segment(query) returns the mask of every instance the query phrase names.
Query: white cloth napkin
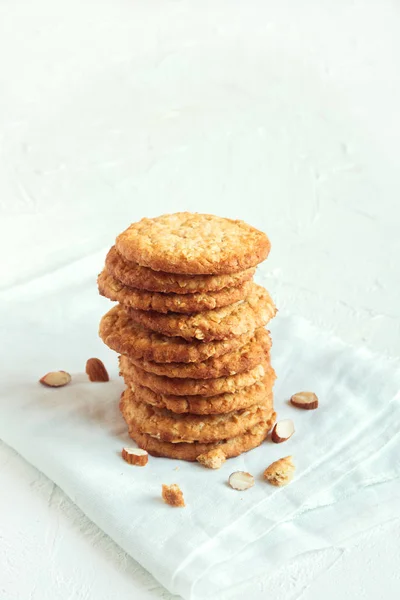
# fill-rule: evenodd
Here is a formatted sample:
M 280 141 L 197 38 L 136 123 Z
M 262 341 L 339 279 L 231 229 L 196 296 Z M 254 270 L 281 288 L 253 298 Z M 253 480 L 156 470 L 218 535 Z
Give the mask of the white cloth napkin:
M 337 542 L 353 532 L 392 515 L 394 492 L 390 485 L 400 474 L 398 451 L 400 436 L 400 371 L 396 363 L 344 345 L 341 341 L 321 332 L 300 318 L 279 315 L 271 326 L 273 338 L 273 363 L 278 375 L 275 391 L 275 403 L 279 418 L 292 417 L 297 431 L 291 440 L 278 446 L 268 441 L 258 449 L 227 462 L 218 472 L 193 464 L 151 457 L 145 469 L 128 465 L 120 458 L 121 447 L 129 442 L 125 424 L 117 409 L 123 382 L 118 378 L 117 357 L 97 339 L 98 320 L 112 305 L 97 295 L 94 273 L 98 273 L 105 255 L 101 253 L 0 295 L 2 386 L 0 405 L 0 437 L 56 483 L 100 527 L 158 579 L 167 589 L 188 599 L 228 597 L 232 590 L 297 554 Z M 294 481 L 286 488 L 274 488 L 262 480 L 263 469 L 273 461 L 291 453 L 297 468 Z M 90 383 L 83 372 L 87 357 L 97 356 L 103 359 L 113 379 L 108 383 Z M 318 393 L 321 408 L 309 412 L 292 408 L 287 401 L 292 393 L 307 389 Z M 46 371 L 63 369 L 73 373 L 72 384 L 60 389 L 47 389 L 36 382 Z M 161 501 L 161 484 L 177 482 L 182 488 L 187 506 L 183 509 L 173 509 Z M 231 471 L 247 470 L 256 476 L 256 486 L 242 493 L 230 489 L 226 482 Z M 381 510 L 376 509 L 380 497 Z

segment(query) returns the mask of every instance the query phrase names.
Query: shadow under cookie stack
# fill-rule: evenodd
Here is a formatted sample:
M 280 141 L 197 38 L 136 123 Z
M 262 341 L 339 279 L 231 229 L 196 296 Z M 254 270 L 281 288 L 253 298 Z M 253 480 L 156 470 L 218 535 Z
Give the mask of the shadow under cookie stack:
M 270 363 L 271 337 L 264 327 L 276 313 L 276 308 L 267 291 L 253 282 L 256 265 L 267 258 L 271 246 L 266 235 L 243 222 L 198 213 L 176 213 L 134 223 L 119 236 L 107 255 L 105 267 L 98 279 L 99 294 L 119 303 L 101 319 L 99 335 L 107 345 L 120 354 L 120 372 L 127 385 L 121 397 L 120 408 L 131 436 L 141 448 L 153 455 L 199 462 L 210 468 L 217 468 L 228 458 L 236 456 L 261 444 L 274 423 L 273 392 L 275 373 Z

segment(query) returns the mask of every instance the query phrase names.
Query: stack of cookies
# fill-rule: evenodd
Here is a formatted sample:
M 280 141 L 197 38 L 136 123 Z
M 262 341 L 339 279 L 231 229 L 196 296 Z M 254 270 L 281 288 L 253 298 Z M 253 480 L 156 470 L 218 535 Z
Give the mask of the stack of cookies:
M 99 294 L 119 303 L 102 318 L 99 335 L 107 345 L 120 354 L 120 372 L 127 386 L 121 397 L 120 408 L 128 426 L 130 435 L 139 446 L 153 455 L 193 461 L 197 460 L 210 467 L 218 467 L 225 460 L 259 445 L 265 438 L 275 419 L 272 392 L 275 374 L 270 362 L 271 337 L 264 327 L 277 311 L 267 291 L 253 282 L 255 267 L 268 256 L 270 244 L 266 235 L 243 222 L 202 214 L 178 213 L 139 221 L 120 234 L 107 256 L 105 266 L 98 279 Z

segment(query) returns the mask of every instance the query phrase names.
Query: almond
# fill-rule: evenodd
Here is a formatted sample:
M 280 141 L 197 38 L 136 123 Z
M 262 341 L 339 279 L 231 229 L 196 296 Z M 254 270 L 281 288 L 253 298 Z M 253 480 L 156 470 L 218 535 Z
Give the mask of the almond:
M 121 454 L 123 459 L 130 464 L 138 466 L 145 466 L 148 462 L 148 455 L 147 451 L 137 448 L 123 448 Z
M 286 419 L 276 423 L 271 433 L 271 438 L 274 443 L 281 443 L 286 441 L 294 434 L 295 430 L 294 425 L 292 420 Z
M 203 465 L 208 468 L 215 469 L 219 469 L 226 460 L 225 453 L 220 449 L 216 448 L 206 453 L 201 454 L 197 457 L 197 461 Z
M 264 477 L 267 481 L 273 485 L 278 487 L 286 485 L 290 482 L 293 477 L 295 469 L 291 456 L 287 456 L 272 463 L 264 472 Z
M 109 382 L 109 376 L 107 371 L 103 363 L 100 359 L 96 358 L 89 358 L 86 363 L 86 372 L 88 376 L 90 381 L 95 382 Z
M 238 471 L 231 474 L 228 480 L 229 484 L 232 488 L 236 490 L 243 491 L 248 489 L 253 486 L 255 482 L 254 478 L 249 472 Z
M 290 400 L 291 404 L 299 408 L 307 410 L 312 410 L 318 408 L 318 398 L 315 393 L 311 392 L 300 392 L 293 395 Z
M 162 497 L 164 501 L 171 506 L 178 507 L 185 507 L 185 504 L 183 494 L 181 490 L 177 484 L 173 484 L 169 485 L 163 484 L 162 487 Z
M 49 372 L 39 380 L 41 384 L 50 387 L 61 387 L 67 385 L 71 380 L 71 375 L 65 371 L 58 371 L 54 372 Z

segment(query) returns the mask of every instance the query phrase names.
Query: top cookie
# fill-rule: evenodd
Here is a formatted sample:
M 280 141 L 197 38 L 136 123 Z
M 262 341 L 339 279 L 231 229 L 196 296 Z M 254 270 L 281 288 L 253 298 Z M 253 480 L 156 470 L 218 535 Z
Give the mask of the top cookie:
M 229 219 L 206 214 L 183 212 L 161 216 L 153 219 L 145 218 L 131 226 L 116 238 L 116 249 L 126 259 L 157 271 L 185 274 L 228 274 L 249 269 L 267 258 L 270 248 L 270 242 L 265 234 L 242 221 Z

